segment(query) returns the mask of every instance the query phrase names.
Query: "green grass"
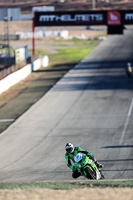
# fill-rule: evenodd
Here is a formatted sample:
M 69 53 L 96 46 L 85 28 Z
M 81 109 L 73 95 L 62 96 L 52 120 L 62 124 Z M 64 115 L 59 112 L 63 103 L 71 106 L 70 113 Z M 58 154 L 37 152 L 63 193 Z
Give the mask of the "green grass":
M 80 39 L 65 40 L 65 41 L 61 39 L 59 40 L 55 40 L 53 44 L 54 47 L 55 45 L 56 53 L 51 53 L 51 51 L 45 50 L 36 49 L 36 54 L 41 55 L 39 56 L 48 55 L 50 61 L 50 65 L 53 65 L 59 63 L 63 63 L 78 62 L 81 60 L 92 51 L 99 42 L 98 40 L 91 40 L 93 41 L 85 40 L 78 40 Z M 30 48 L 29 53 L 31 55 L 32 55 L 32 51 Z M 57 45 L 59 47 L 56 49 Z
M 63 63 L 68 62 L 66 63 L 75 62 L 79 62 L 81 60 L 90 53 L 99 42 L 100 41 L 93 41 L 73 39 L 71 42 L 73 42 L 73 46 L 71 43 L 70 45 L 70 41 L 68 41 L 68 45 L 67 47 L 64 43 L 64 49 L 62 48 L 58 50 L 56 54 L 48 54 L 50 61 L 50 63 Z M 60 45 L 59 41 L 58 40 L 58 45 Z
M 69 62 L 67 63 L 74 62 L 78 62 L 82 59 L 93 50 L 91 48 L 85 49 L 69 48 L 67 49 L 62 49 L 58 50 L 58 53 L 57 54 L 49 55 L 50 62 L 55 63 L 60 63 Z
M 40 49 L 36 49 L 36 54 L 41 55 L 39 56 L 43 56 L 47 54 L 47 51 Z M 29 49 L 29 54 L 31 57 L 32 53 L 32 49 Z
M 24 183 L 0 183 L 0 189 L 10 189 L 8 190 L 17 189 L 32 189 L 45 188 L 59 190 L 68 190 L 76 188 L 98 188 L 96 187 L 105 188 L 109 187 L 114 188 L 121 188 L 128 187 L 133 188 L 133 180 L 116 180 L 108 181 L 110 180 L 95 181 L 91 180 L 93 181 L 72 181 L 54 182 L 42 182 Z

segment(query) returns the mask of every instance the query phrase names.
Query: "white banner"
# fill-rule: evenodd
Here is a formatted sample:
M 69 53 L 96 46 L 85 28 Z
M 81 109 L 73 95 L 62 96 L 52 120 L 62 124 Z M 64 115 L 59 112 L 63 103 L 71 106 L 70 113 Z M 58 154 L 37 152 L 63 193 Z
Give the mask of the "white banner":
M 45 11 L 43 12 L 55 11 L 55 7 L 53 6 L 41 6 L 37 7 L 33 7 L 32 9 L 32 12 L 42 12 Z

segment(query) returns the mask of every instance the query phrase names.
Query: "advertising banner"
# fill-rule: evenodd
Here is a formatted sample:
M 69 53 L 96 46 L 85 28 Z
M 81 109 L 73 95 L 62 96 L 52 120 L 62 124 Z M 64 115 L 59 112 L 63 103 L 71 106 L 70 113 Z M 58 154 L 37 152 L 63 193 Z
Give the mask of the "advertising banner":
M 127 10 L 125 11 L 121 11 L 122 24 L 126 24 L 124 25 L 128 24 L 126 25 L 130 24 L 128 25 L 133 24 L 133 10 Z
M 55 11 L 55 7 L 53 6 L 38 6 L 36 7 L 32 7 L 32 12 L 44 12 L 42 11 L 46 12 L 50 11 L 51 12 Z
M 15 63 L 18 64 L 19 64 L 26 59 L 28 59 L 29 55 L 28 50 L 28 46 L 26 46 L 15 50 Z
M 35 12 L 34 19 L 34 26 L 72 26 L 93 25 L 106 25 L 107 23 L 107 15 L 106 11 L 74 11 L 68 12 L 62 11 L 64 12 Z
M 119 11 L 108 11 L 107 18 L 107 24 L 110 25 L 120 25 L 121 23 L 121 15 Z

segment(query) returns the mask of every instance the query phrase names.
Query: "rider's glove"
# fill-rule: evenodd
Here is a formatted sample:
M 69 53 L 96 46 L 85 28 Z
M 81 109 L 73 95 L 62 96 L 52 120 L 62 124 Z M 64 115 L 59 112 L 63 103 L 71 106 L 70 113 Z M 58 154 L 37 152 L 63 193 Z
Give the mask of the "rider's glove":
M 92 160 L 95 161 L 95 159 L 93 155 L 88 154 L 87 156 Z

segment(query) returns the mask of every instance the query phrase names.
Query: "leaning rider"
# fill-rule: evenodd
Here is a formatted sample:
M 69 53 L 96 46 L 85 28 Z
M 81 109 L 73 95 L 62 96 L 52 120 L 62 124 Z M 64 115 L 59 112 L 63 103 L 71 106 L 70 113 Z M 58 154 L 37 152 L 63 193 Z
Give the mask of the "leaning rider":
M 93 154 L 79 147 L 74 147 L 72 143 L 67 143 L 65 146 L 66 153 L 65 156 L 67 164 L 68 167 L 72 169 L 72 177 L 76 179 L 77 178 L 82 175 L 81 174 L 77 169 L 76 170 L 72 164 L 72 161 L 74 164 L 75 160 L 74 162 L 74 156 L 78 154 L 78 153 L 82 153 L 86 155 L 95 162 L 95 163 L 98 168 L 102 168 L 102 164 L 98 163 L 99 162 L 95 159 Z

